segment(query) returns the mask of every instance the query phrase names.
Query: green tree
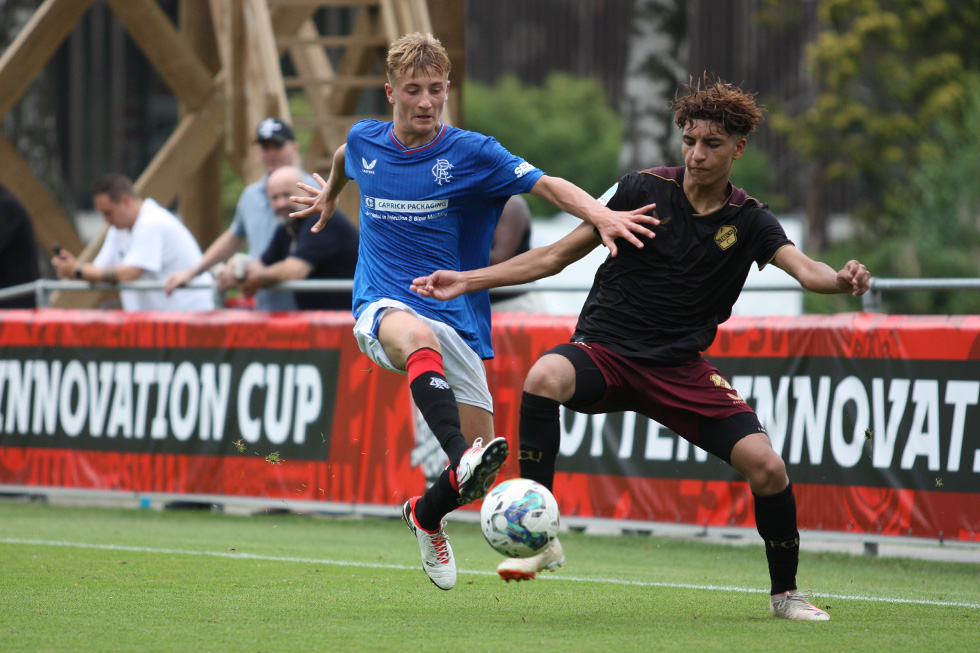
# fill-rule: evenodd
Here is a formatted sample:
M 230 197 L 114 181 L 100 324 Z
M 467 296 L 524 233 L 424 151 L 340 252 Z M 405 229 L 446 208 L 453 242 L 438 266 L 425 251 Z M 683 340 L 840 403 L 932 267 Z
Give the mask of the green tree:
M 736 161 L 731 170 L 731 181 L 733 185 L 744 190 L 750 195 L 769 205 L 771 211 L 778 213 L 787 211 L 791 205 L 790 199 L 780 190 L 772 173 L 772 160 L 761 148 L 754 147 L 750 136 L 747 145 L 742 156 Z
M 619 179 L 618 158 L 622 141 L 621 120 L 608 101 L 598 80 L 577 77 L 562 73 L 551 73 L 541 87 L 523 85 L 514 74 L 503 75 L 494 86 L 468 80 L 464 83 L 463 105 L 466 128 L 494 137 L 506 148 L 551 175 L 568 179 L 596 197 Z M 544 200 L 531 196 L 528 200 L 532 213 L 543 216 L 552 215 L 555 209 Z
M 976 204 L 966 209 L 952 161 L 968 164 L 976 150 L 967 116 L 976 110 L 973 91 L 980 85 L 980 14 L 975 0 L 819 0 L 819 15 L 823 29 L 806 51 L 818 92 L 815 103 L 799 115 L 774 114 L 774 124 L 788 136 L 795 149 L 822 169 L 824 181 L 854 180 L 861 196 L 853 214 L 860 236 L 851 251 L 860 252 L 875 276 L 976 276 L 976 252 L 970 249 L 977 238 Z M 895 295 L 887 301 L 894 310 L 951 312 L 962 304 L 940 292 L 923 301 Z M 971 179 L 966 185 L 974 186 L 977 166 L 972 158 Z M 924 170 L 931 170 L 931 183 L 924 183 Z
M 936 127 L 937 137 L 922 145 L 920 162 L 914 174 L 906 180 L 892 180 L 884 196 L 882 211 L 884 227 L 879 233 L 864 227 L 854 239 L 827 252 L 825 257 L 829 264 L 841 266 L 856 250 L 875 276 L 906 278 L 951 278 L 980 276 L 980 185 L 976 184 L 980 167 L 980 82 L 969 91 L 961 119 L 945 118 L 938 121 Z M 882 310 L 888 312 L 948 314 L 980 313 L 980 295 L 975 291 L 918 291 L 883 294 Z M 838 296 L 808 296 L 808 307 L 815 310 L 845 310 Z
M 862 190 L 862 204 L 856 216 L 871 226 L 880 218 L 885 190 L 892 179 L 908 180 L 917 167 L 929 142 L 936 139 L 939 119 L 961 117 L 971 85 L 975 85 L 980 67 L 980 47 L 976 46 L 980 25 L 976 0 L 936 0 L 913 2 L 906 0 L 820 0 L 819 13 L 824 28 L 806 51 L 819 92 L 815 104 L 798 116 L 778 116 L 778 125 L 789 134 L 792 144 L 807 157 L 821 163 L 827 180 L 856 179 Z

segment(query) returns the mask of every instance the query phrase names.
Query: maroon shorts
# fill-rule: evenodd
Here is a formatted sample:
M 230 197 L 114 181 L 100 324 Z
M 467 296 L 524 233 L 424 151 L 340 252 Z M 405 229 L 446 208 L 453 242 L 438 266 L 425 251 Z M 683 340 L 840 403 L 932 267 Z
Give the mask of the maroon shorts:
M 573 363 L 577 373 L 576 395 L 564 405 L 577 412 L 591 414 L 632 411 L 643 415 L 660 423 L 692 443 L 729 462 L 732 446 L 747 434 L 765 432 L 753 410 L 710 362 L 700 356 L 687 362 L 673 366 L 652 366 L 633 361 L 599 344 L 574 342 L 554 348 L 551 353 L 563 355 Z M 589 360 L 605 381 L 605 392 L 580 392 L 579 380 L 585 380 Z

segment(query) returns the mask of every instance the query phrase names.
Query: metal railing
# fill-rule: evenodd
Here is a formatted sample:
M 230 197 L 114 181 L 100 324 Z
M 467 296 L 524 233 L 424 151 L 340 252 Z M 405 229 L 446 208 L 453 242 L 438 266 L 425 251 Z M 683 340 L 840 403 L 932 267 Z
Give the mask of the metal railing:
M 50 297 L 53 292 L 74 291 L 163 290 L 164 281 L 135 281 L 110 284 L 71 280 L 40 279 L 35 281 L 0 289 L 0 301 L 34 294 L 37 307 L 50 307 Z M 980 278 L 889 279 L 885 278 L 871 278 L 869 291 L 862 297 L 862 309 L 866 312 L 879 312 L 882 293 L 904 291 L 980 290 Z M 296 292 L 351 292 L 353 285 L 352 279 L 332 280 L 300 280 L 280 282 L 266 289 Z M 500 290 L 511 292 L 516 289 L 539 292 L 589 292 L 591 285 L 573 286 L 539 281 L 519 286 L 512 286 Z M 743 288 L 743 292 L 804 292 L 801 287 L 782 285 L 757 285 Z M 181 288 L 196 289 L 213 289 L 216 299 L 216 305 L 223 305 L 223 293 L 217 289 L 216 283 L 198 281 L 189 283 Z
M 943 278 L 921 279 L 899 279 L 877 278 L 871 277 L 869 291 L 862 296 L 862 310 L 875 313 L 880 310 L 882 292 L 888 292 L 922 290 L 932 291 L 943 290 L 980 290 L 980 278 Z

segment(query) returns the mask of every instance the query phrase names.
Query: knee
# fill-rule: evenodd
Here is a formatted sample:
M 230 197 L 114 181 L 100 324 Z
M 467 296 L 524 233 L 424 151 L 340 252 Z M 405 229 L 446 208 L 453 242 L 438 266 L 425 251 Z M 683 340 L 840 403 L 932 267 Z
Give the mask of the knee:
M 392 361 L 403 366 L 412 354 L 423 349 L 431 349 L 441 354 L 441 348 L 436 334 L 424 323 L 416 322 L 394 337 L 382 342 L 386 352 Z
M 382 319 L 378 331 L 378 339 L 390 361 L 398 367 L 404 368 L 408 358 L 412 353 L 420 349 L 429 348 L 441 353 L 441 348 L 436 334 L 429 326 L 416 317 L 403 311 L 389 310 Z
M 441 348 L 437 337 L 434 331 L 427 325 L 419 321 L 411 327 L 406 333 L 407 350 L 413 351 L 424 348 L 429 348 L 441 353 Z
M 748 480 L 753 493 L 763 496 L 775 494 L 785 489 L 789 482 L 784 460 L 771 450 L 757 461 L 749 475 Z
M 524 385 L 524 391 L 532 394 L 549 398 L 563 403 L 569 400 L 575 392 L 575 376 L 574 369 L 571 364 L 566 358 L 556 355 L 546 355 L 537 361 L 529 372 Z

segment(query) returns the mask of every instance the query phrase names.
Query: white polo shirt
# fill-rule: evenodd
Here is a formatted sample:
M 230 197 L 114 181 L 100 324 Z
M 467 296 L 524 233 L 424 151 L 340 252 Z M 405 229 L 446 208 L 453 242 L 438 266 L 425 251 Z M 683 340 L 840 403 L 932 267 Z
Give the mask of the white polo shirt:
M 102 249 L 93 262 L 98 267 L 121 265 L 133 266 L 145 270 L 138 280 L 166 280 L 170 274 L 188 269 L 198 264 L 203 255 L 195 238 L 179 219 L 152 199 L 144 199 L 136 221 L 131 229 L 119 229 L 110 225 Z M 206 311 L 215 309 L 213 292 L 209 289 L 177 289 L 169 297 L 163 291 L 121 290 L 120 297 L 123 310 L 130 311 Z M 193 280 L 213 281 L 210 273 L 206 272 Z

